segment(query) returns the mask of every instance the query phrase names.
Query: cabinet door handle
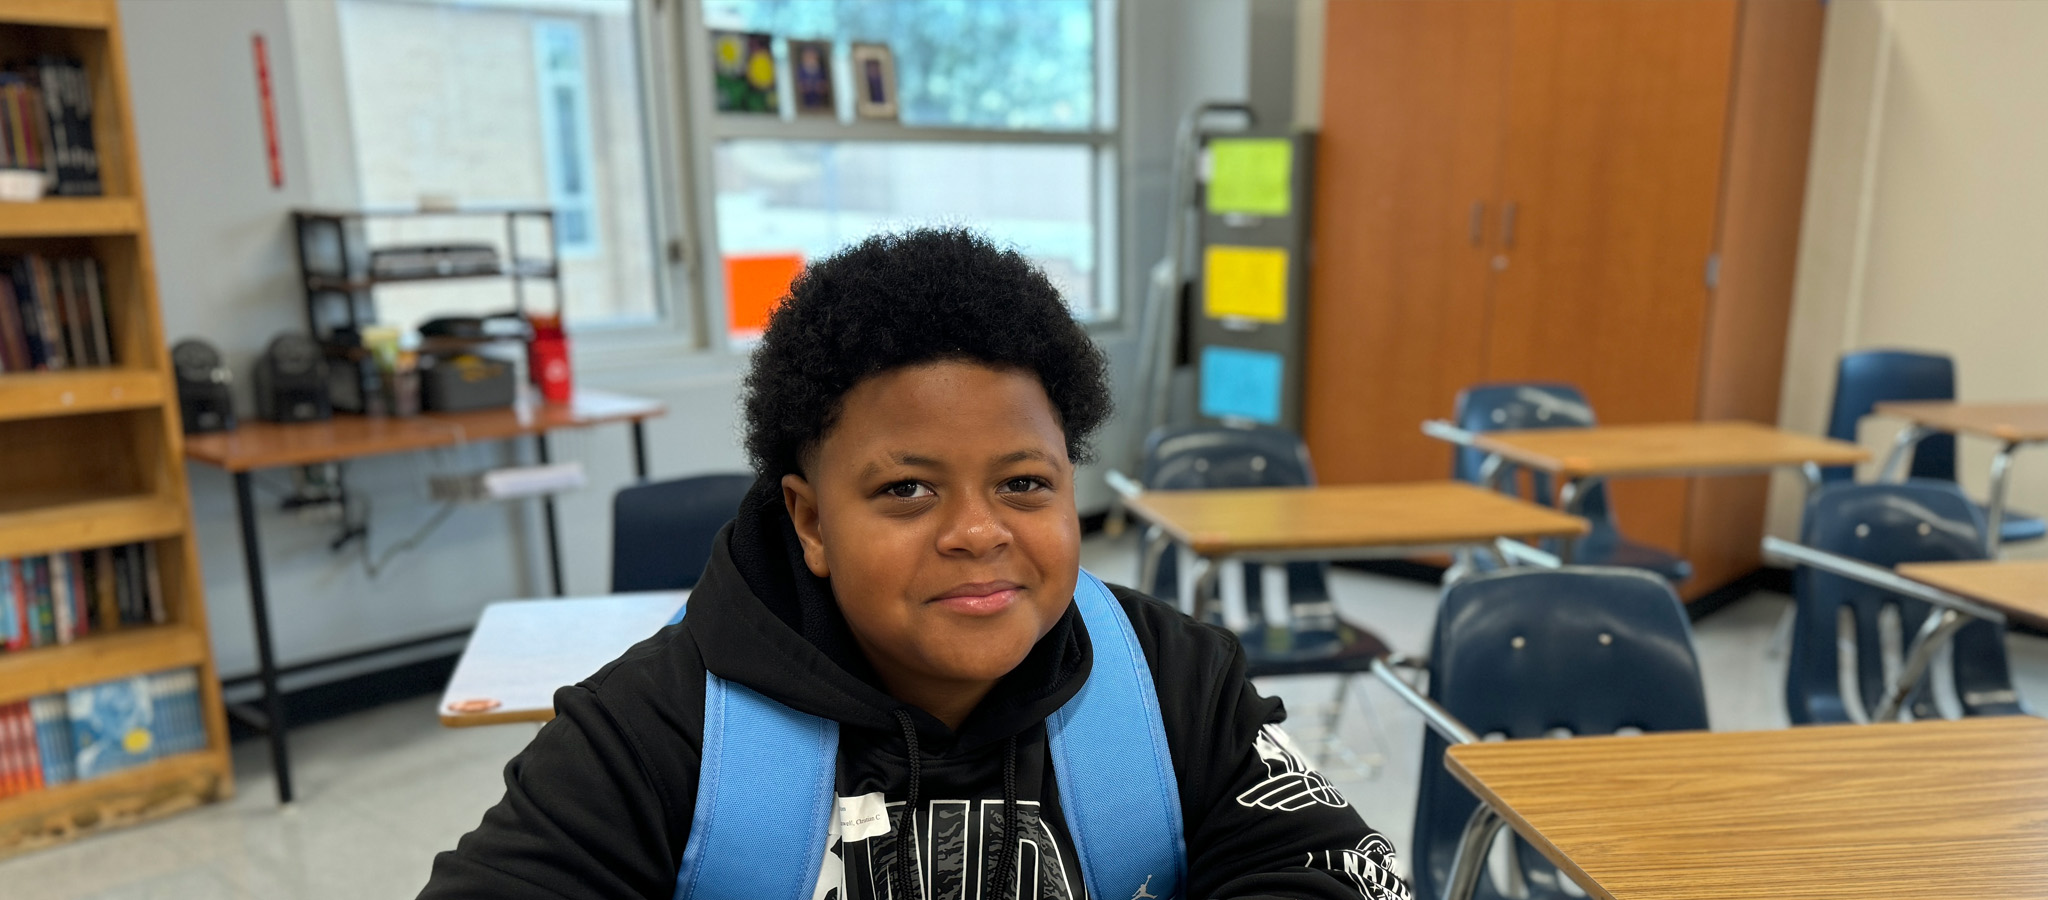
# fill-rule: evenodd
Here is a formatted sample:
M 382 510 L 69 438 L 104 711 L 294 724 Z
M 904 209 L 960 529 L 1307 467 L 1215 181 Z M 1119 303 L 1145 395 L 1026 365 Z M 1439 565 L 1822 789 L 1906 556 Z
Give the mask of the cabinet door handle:
M 1484 201 L 1474 201 L 1471 206 L 1469 217 L 1469 240 L 1472 247 L 1481 247 L 1483 240 L 1484 210 L 1485 206 Z
M 1503 215 L 1502 236 L 1501 241 L 1503 250 L 1510 250 L 1514 248 L 1518 206 L 1516 202 L 1510 201 L 1504 206 Z

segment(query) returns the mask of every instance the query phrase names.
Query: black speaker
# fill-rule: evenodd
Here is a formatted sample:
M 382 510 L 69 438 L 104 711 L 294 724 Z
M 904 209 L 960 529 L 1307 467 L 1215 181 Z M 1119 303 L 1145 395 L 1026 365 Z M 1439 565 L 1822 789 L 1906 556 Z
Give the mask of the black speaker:
M 254 385 L 259 415 L 266 420 L 284 423 L 328 420 L 333 416 L 328 387 L 328 375 L 322 349 L 310 337 L 287 332 L 274 339 L 256 365 Z
M 216 348 L 202 340 L 186 339 L 173 346 L 171 356 L 184 431 L 193 434 L 233 430 L 236 425 L 230 388 L 232 376 Z

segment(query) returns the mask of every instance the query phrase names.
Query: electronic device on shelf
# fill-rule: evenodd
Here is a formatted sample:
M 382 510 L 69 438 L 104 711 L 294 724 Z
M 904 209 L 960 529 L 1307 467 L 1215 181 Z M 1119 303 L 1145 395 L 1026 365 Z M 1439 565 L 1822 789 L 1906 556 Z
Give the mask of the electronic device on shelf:
M 445 277 L 497 274 L 502 271 L 497 249 L 491 244 L 446 244 L 397 246 L 374 249 L 369 253 L 369 267 L 373 277 L 394 279 Z
M 308 336 L 287 332 L 274 338 L 256 365 L 254 383 L 259 416 L 267 420 L 287 423 L 328 420 L 332 417 L 327 368 L 322 348 Z
M 171 357 L 184 431 L 189 435 L 231 430 L 236 426 L 231 391 L 232 374 L 215 347 L 200 339 L 186 339 L 173 346 Z

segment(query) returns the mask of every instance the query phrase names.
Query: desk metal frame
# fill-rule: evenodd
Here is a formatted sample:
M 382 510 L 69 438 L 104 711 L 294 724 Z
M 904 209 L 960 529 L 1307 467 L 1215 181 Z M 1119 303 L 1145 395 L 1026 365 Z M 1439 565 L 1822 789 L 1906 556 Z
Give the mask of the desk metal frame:
M 1991 463 L 1989 493 L 1986 504 L 1987 527 L 1985 533 L 1985 548 L 1991 559 L 1998 559 L 2002 548 L 2001 531 L 2006 512 L 2007 492 L 2013 455 L 2021 447 L 2038 441 L 2003 439 Z M 1877 479 L 1886 482 L 1900 482 L 1906 478 L 1905 465 L 1909 450 L 1924 438 L 1941 433 L 1962 434 L 1966 432 L 1950 432 L 1914 422 L 1899 432 L 1886 456 Z
M 1873 722 L 1898 720 L 1908 698 L 1930 666 L 1934 655 L 1963 627 L 1975 618 L 2003 625 L 2007 618 L 1998 610 L 1898 574 L 1889 569 L 1767 535 L 1762 542 L 1763 552 L 1768 556 L 1814 568 L 1929 603 L 1939 609 L 1939 614 L 1929 615 L 1908 646 L 1899 672 L 1871 717 Z
M 257 681 L 262 689 L 260 712 L 230 703 L 229 711 L 266 734 L 270 747 L 279 802 L 289 804 L 293 798 L 287 742 L 288 723 L 283 710 L 279 680 L 282 675 L 305 671 L 464 636 L 467 629 L 436 634 L 280 667 L 276 662 L 253 490 L 252 469 L 233 471 L 238 516 L 258 659 L 258 671 L 255 675 L 225 680 L 229 685 Z M 555 596 L 564 595 L 555 504 L 552 495 L 543 496 L 543 511 L 551 585 Z M 636 479 L 644 480 L 647 475 L 644 417 L 629 419 Z M 544 465 L 551 460 L 546 430 L 533 434 L 539 461 Z

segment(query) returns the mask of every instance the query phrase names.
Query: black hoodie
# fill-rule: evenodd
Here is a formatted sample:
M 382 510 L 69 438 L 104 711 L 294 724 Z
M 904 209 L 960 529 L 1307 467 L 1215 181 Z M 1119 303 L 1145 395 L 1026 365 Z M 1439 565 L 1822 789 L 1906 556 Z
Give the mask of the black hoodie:
M 682 623 L 662 630 L 580 684 L 555 694 L 556 716 L 506 768 L 507 794 L 453 850 L 438 855 L 422 898 L 670 898 L 695 809 L 707 670 L 797 710 L 839 722 L 838 809 L 816 897 L 820 900 L 893 899 L 894 855 L 904 801 L 913 803 L 925 898 L 1007 900 L 1007 891 L 982 890 L 978 882 L 1007 867 L 1023 898 L 1086 898 L 1080 867 L 1060 811 L 1043 720 L 1076 693 L 1091 668 L 1089 636 L 1072 608 L 956 730 L 887 694 L 857 647 L 826 583 L 805 569 L 777 482 L 762 480 L 720 537 Z M 1407 889 L 1393 874 L 1393 851 L 1284 738 L 1281 702 L 1259 696 L 1244 676 L 1244 657 L 1235 637 L 1133 590 L 1114 588 L 1144 651 L 1154 680 L 1181 798 L 1191 898 L 1407 898 Z M 1153 895 L 1146 885 L 1132 885 L 1133 899 Z M 999 839 L 1020 828 L 1020 841 Z

